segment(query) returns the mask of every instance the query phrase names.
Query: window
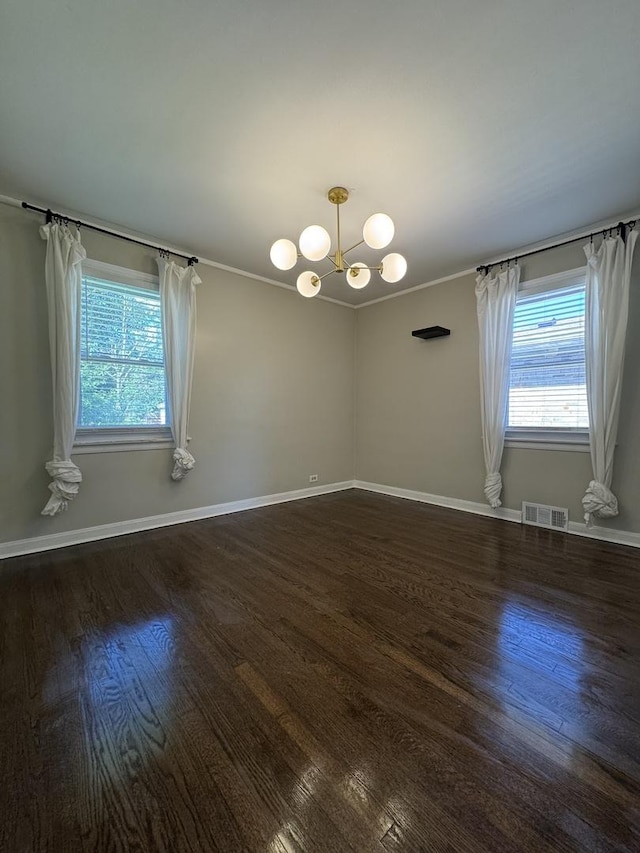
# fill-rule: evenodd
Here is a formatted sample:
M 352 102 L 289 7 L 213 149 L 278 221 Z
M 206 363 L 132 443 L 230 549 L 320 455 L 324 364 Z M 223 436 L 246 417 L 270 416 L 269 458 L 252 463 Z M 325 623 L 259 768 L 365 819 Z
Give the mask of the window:
M 90 261 L 83 264 L 82 292 L 80 400 L 76 446 L 117 445 L 124 443 L 166 441 L 171 438 L 168 425 L 161 312 L 157 281 L 154 277 Z
M 585 283 L 582 269 L 524 284 L 518 296 L 514 318 L 512 357 L 511 363 L 507 438 L 512 440 L 564 442 L 586 444 L 588 440 L 588 414 L 586 393 L 584 328 L 585 324 Z

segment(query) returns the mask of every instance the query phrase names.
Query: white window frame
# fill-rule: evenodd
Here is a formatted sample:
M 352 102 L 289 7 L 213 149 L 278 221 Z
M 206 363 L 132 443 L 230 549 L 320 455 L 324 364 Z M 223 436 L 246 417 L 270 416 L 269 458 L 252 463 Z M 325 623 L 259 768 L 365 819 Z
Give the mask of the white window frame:
M 507 427 L 505 434 L 505 447 L 526 449 L 589 452 L 589 429 L 537 428 L 527 428 Z M 586 267 L 581 267 L 520 283 L 518 290 L 518 298 L 580 285 L 584 285 L 586 277 Z
M 168 425 L 157 426 L 93 427 L 77 427 L 74 443 L 73 455 L 136 450 L 145 450 L 173 448 L 172 428 Z M 87 259 L 82 262 L 82 274 L 118 284 L 137 287 L 148 290 L 159 291 L 159 281 L 157 276 L 102 262 Z

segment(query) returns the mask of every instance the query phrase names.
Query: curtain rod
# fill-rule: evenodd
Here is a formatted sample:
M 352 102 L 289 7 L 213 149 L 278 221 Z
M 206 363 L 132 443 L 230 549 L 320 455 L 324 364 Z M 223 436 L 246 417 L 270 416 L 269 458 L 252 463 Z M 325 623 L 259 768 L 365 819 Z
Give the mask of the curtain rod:
M 170 255 L 187 260 L 189 266 L 199 262 L 198 258 L 194 256 L 190 256 L 171 250 L 165 249 L 155 244 L 121 234 L 111 230 L 87 223 L 75 218 L 33 205 L 23 201 L 21 205 L 24 210 L 31 210 L 45 215 L 47 223 L 57 219 L 66 223 L 72 222 L 79 228 L 85 228 L 91 230 L 122 240 L 149 248 L 155 249 L 163 254 Z
M 633 219 L 626 222 L 620 222 L 616 225 L 607 227 L 594 231 L 588 235 L 584 234 L 558 242 L 554 244 L 535 249 L 512 256 L 496 262 L 481 265 L 476 268 L 477 273 L 483 272 L 487 273 L 492 268 L 513 262 L 517 263 L 520 259 L 528 257 L 560 247 L 584 240 L 588 236 L 593 240 L 594 235 L 605 235 L 616 230 L 625 241 L 627 229 L 634 227 L 637 220 Z

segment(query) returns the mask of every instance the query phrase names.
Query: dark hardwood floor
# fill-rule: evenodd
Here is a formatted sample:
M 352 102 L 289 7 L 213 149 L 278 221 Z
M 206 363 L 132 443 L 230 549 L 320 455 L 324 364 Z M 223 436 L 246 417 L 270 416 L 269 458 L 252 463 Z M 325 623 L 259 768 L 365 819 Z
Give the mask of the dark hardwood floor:
M 262 851 L 266 853 L 374 851 L 532 851 L 640 851 L 640 552 L 373 494 L 351 491 L 13 560 L 0 564 L 0 851 L 78 851 Z

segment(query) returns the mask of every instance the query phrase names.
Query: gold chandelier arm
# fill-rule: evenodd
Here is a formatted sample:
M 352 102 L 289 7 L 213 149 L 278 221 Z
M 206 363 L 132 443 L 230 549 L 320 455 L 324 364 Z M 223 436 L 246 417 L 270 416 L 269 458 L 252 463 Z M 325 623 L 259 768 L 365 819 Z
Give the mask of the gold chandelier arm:
M 346 262 L 346 267 L 349 269 L 363 269 L 374 270 L 380 272 L 381 272 L 382 268 L 382 264 L 381 264 L 377 266 L 362 266 L 354 267 Z
M 321 281 L 328 276 L 336 272 L 338 270 L 334 269 L 331 269 L 326 273 L 321 276 L 316 276 L 317 280 Z
M 347 254 L 349 252 L 361 245 L 365 242 L 364 239 L 362 239 L 343 252 L 343 256 Z

